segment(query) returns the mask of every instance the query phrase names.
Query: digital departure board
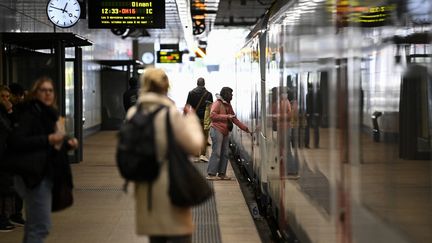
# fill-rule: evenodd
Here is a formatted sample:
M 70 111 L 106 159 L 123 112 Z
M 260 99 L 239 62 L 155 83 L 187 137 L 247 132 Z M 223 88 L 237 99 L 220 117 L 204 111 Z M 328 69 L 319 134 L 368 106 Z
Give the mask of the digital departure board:
M 160 63 L 182 63 L 182 52 L 178 51 L 158 51 L 157 54 L 157 62 Z
M 139 0 L 135 1 L 125 0 L 88 0 L 88 27 L 91 28 L 107 29 L 112 28 L 165 28 L 165 0 Z

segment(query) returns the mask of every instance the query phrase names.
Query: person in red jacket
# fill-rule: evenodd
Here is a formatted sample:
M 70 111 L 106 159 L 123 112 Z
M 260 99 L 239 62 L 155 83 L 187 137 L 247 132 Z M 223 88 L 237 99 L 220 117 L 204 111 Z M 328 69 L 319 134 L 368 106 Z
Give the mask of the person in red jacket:
M 228 87 L 223 87 L 220 92 L 220 95 L 216 95 L 217 100 L 212 104 L 210 116 L 211 120 L 210 136 L 212 140 L 212 152 L 209 160 L 209 164 L 207 170 L 208 175 L 206 178 L 209 180 L 230 180 L 231 178 L 226 175 L 228 160 L 228 151 L 229 133 L 232 128 L 232 124 L 234 124 L 244 131 L 250 133 L 249 129 L 247 126 L 237 119 L 230 102 L 232 99 L 233 93 L 232 95 L 233 90 Z

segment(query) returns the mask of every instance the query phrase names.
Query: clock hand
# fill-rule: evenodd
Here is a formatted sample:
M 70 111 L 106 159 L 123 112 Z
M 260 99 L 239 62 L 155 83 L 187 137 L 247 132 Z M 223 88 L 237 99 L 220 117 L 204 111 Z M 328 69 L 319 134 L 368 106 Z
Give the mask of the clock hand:
M 66 9 L 68 3 L 68 1 L 65 5 L 64 9 L 62 9 L 63 13 L 66 12 L 67 12 Z
M 51 6 L 48 7 L 53 8 L 58 10 L 62 10 L 63 12 L 63 9 Z

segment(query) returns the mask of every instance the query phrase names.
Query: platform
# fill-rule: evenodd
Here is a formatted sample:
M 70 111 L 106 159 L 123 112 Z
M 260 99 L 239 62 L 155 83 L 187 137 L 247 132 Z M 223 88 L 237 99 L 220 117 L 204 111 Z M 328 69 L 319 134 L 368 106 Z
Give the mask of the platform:
M 148 242 L 147 237 L 138 237 L 135 233 L 134 203 L 132 190 L 126 195 L 122 190 L 123 180 L 118 173 L 114 160 L 115 148 L 115 132 L 100 132 L 85 139 L 84 144 L 84 159 L 82 163 L 72 165 L 75 185 L 74 195 L 75 201 L 72 207 L 64 211 L 53 214 L 53 227 L 51 232 L 45 243 L 138 243 Z M 236 243 L 240 242 L 257 243 L 261 241 L 236 179 L 229 181 L 219 181 L 211 182 L 215 190 L 215 197 L 193 210 L 193 216 L 196 227 L 193 237 L 193 243 Z M 18 227 L 11 232 L 5 233 L 0 233 L 0 243 L 21 243 L 23 232 L 23 227 Z M 208 163 L 194 163 L 204 174 Z M 227 174 L 235 178 L 232 168 L 229 167 Z

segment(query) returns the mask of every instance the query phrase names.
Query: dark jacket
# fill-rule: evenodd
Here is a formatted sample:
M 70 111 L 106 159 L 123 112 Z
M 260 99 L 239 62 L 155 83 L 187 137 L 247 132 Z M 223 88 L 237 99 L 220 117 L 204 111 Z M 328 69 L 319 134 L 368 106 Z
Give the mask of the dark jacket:
M 9 116 L 5 108 L 1 105 L 0 106 L 0 161 L 4 161 L 5 160 L 5 156 L 7 149 L 7 141 L 12 131 L 11 122 L 9 118 Z M 0 166 L 0 194 L 8 194 L 13 192 L 13 182 L 12 175 L 7 172 Z
M 0 106 L 0 159 L 2 158 L 6 150 L 7 143 L 7 139 L 12 130 L 11 123 L 10 119 L 5 108 L 1 105 Z
M 213 98 L 212 93 L 207 91 L 204 86 L 198 86 L 189 92 L 186 103 L 192 106 L 196 112 L 197 115 L 201 121 L 204 119 L 205 112 L 206 106 L 207 103 L 211 103 L 213 102 Z M 202 97 L 203 97 L 203 98 L 200 104 L 199 103 L 199 102 Z M 201 106 L 197 107 L 198 103 Z
M 53 177 L 53 162 L 58 155 L 53 146 L 49 144 L 48 135 L 54 132 L 56 123 L 59 117 L 57 111 L 52 108 L 45 105 L 37 100 L 33 100 L 26 104 L 16 121 L 10 140 L 10 159 L 13 160 L 27 161 L 41 170 L 41 174 L 23 176 L 23 179 L 27 186 L 27 187 L 32 188 L 38 185 L 44 177 Z
M 123 105 L 126 112 L 127 112 L 130 107 L 136 104 L 136 103 L 138 99 L 138 94 L 139 90 L 138 86 L 136 87 L 130 87 L 123 95 Z

